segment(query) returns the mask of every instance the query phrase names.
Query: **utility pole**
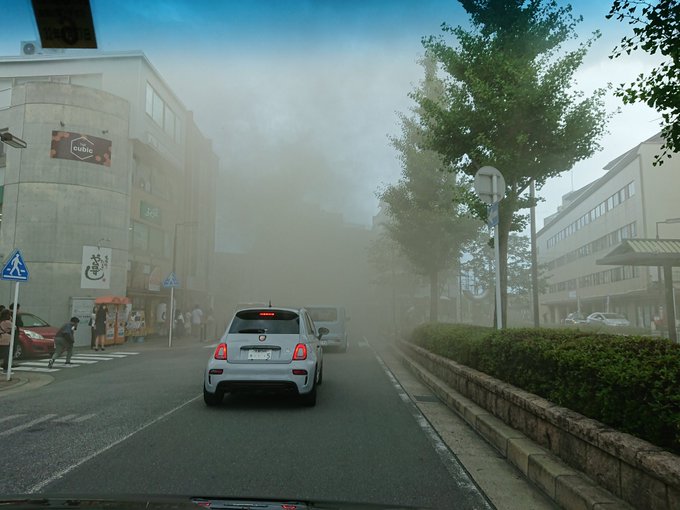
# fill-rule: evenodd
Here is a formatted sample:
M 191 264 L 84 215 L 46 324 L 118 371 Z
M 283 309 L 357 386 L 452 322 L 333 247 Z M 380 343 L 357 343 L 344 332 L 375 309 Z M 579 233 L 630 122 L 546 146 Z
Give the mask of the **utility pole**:
M 532 298 L 533 304 L 533 315 L 534 327 L 538 328 L 540 326 L 539 307 L 538 282 L 537 250 L 536 237 L 535 199 L 535 183 L 532 177 L 530 184 L 530 202 L 531 200 L 530 217 L 531 257 Z

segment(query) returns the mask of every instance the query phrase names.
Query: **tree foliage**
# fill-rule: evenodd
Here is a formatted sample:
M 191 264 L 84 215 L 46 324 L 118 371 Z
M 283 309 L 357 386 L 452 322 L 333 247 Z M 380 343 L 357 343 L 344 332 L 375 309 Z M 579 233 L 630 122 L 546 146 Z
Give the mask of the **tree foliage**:
M 640 101 L 661 112 L 663 121 L 662 134 L 665 140 L 661 154 L 657 156 L 654 165 L 663 163 L 663 157 L 671 158 L 671 152 L 680 152 L 680 126 L 678 122 L 680 114 L 680 5 L 677 0 L 660 0 L 654 3 L 638 0 L 615 0 L 607 17 L 628 22 L 632 27 L 633 35 L 624 37 L 619 46 L 615 47 L 610 58 L 618 58 L 624 53 L 628 54 L 639 49 L 653 55 L 659 54 L 666 58 L 647 74 L 640 74 L 630 85 L 622 84 L 615 93 L 627 104 Z
M 441 155 L 424 147 L 425 134 L 419 120 L 420 110 L 415 108 L 411 117 L 400 115 L 402 127 L 401 136 L 392 138 L 391 142 L 398 152 L 402 167 L 402 175 L 398 183 L 388 186 L 377 195 L 386 204 L 389 220 L 385 226 L 390 237 L 413 266 L 416 272 L 429 277 L 431 290 L 431 307 L 430 320 L 436 321 L 439 296 L 438 274 L 443 270 L 457 264 L 462 245 L 476 233 L 479 223 L 466 216 L 460 204 L 462 193 L 464 187 L 456 175 L 446 171 Z M 425 58 L 423 62 L 426 76 L 422 84 L 421 93 L 435 101 L 441 93 L 441 82 L 435 78 L 434 62 Z
M 602 136 L 607 117 L 603 102 L 604 90 L 598 90 L 589 96 L 574 90 L 574 74 L 581 64 L 593 38 L 570 51 L 562 51 L 562 44 L 575 37 L 575 26 L 580 20 L 572 16 L 570 7 L 558 7 L 555 1 L 531 0 L 460 0 L 471 19 L 471 30 L 442 24 L 443 35 L 423 38 L 423 44 L 427 52 L 433 55 L 444 75 L 444 97 L 437 102 L 417 91 L 413 96 L 421 107 L 428 147 L 438 152 L 457 171 L 473 176 L 479 167 L 489 165 L 499 169 L 506 180 L 506 195 L 500 204 L 500 251 L 501 294 L 507 295 L 507 248 L 509 233 L 524 227 L 525 217 L 519 212 L 530 205 L 526 192 L 532 178 L 539 189 L 547 179 L 570 169 L 576 162 L 588 158 L 599 148 L 598 141 Z M 469 196 L 469 204 L 480 218 L 486 218 L 486 209 L 477 201 Z M 448 43 L 449 36 L 455 39 L 456 47 Z
M 531 252 L 530 239 L 526 236 L 510 233 L 508 245 L 508 293 L 520 299 L 523 304 L 530 305 L 532 292 L 531 271 Z M 462 264 L 462 268 L 472 279 L 476 287 L 493 291 L 495 284 L 493 241 L 487 234 L 482 234 L 469 243 L 466 249 L 469 258 Z M 545 287 L 546 278 L 539 278 L 539 293 Z

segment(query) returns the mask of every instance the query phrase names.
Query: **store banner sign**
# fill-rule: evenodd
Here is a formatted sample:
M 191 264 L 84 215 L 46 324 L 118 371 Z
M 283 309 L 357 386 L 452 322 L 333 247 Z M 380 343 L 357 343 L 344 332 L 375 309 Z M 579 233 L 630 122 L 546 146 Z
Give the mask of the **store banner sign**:
M 81 289 L 110 289 L 111 266 L 112 248 L 100 248 L 96 246 L 83 246 L 81 269 Z
M 158 224 L 162 224 L 161 209 L 148 203 L 144 201 L 140 201 L 140 215 L 141 219 Z
M 50 155 L 51 158 L 63 159 L 81 161 L 111 167 L 111 161 L 112 141 L 105 139 L 80 133 L 60 131 L 52 131 L 52 135 Z

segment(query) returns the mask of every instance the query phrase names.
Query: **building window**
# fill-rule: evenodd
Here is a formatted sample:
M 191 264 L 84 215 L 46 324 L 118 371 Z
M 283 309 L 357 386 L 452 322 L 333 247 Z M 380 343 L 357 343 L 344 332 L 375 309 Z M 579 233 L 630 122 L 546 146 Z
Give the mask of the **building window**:
M 146 95 L 145 111 L 154 121 L 157 125 L 163 129 L 170 138 L 179 143 L 181 140 L 181 128 L 179 120 L 177 116 L 170 106 L 166 103 L 163 100 L 154 88 L 147 82 Z

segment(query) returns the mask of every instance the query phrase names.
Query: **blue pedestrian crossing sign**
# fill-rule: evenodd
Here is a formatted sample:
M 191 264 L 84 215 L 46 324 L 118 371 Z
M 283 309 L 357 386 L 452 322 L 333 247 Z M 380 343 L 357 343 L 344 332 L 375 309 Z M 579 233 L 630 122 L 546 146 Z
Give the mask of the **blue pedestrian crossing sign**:
M 24 281 L 28 281 L 29 277 L 29 272 L 19 249 L 16 249 L 11 255 L 2 270 L 0 277 L 4 280 Z
M 177 288 L 179 287 L 179 283 L 176 276 L 174 272 L 171 272 L 169 276 L 164 280 L 163 285 L 166 288 Z

